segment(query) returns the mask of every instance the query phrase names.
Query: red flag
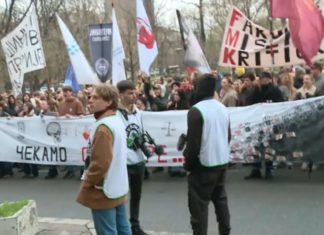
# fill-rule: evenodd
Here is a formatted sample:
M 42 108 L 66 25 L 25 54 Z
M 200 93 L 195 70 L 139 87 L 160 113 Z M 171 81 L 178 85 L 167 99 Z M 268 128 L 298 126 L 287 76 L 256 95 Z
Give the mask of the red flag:
M 324 36 L 324 19 L 319 9 L 315 4 L 313 0 L 271 0 L 271 11 L 272 17 L 287 18 L 289 19 L 289 26 L 292 40 L 295 46 L 299 51 L 304 59 L 308 64 L 311 64 L 311 60 L 317 53 L 320 48 L 321 43 Z
M 293 8 L 295 0 L 270 0 L 270 13 L 272 18 L 290 18 L 294 17 L 294 15 L 291 10 Z M 296 0 L 298 1 L 300 0 Z

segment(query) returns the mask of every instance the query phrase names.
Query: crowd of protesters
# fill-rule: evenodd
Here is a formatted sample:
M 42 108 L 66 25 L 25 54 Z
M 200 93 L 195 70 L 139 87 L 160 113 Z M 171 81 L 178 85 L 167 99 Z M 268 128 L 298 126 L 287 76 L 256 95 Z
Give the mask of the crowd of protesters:
M 319 63 L 315 63 L 312 68 L 307 66 L 297 66 L 286 68 L 282 68 L 279 72 L 273 73 L 268 70 L 261 71 L 247 70 L 242 72 L 242 68 L 233 74 L 221 74 L 216 71 L 212 73 L 215 77 L 217 86 L 215 98 L 228 107 L 241 106 L 245 106 L 263 102 L 274 102 L 289 101 L 324 95 L 324 74 L 322 74 L 322 65 Z M 15 97 L 14 95 L 3 92 L 0 97 L 0 117 L 29 117 L 39 115 L 64 116 L 68 117 L 84 115 L 89 115 L 88 100 L 93 88 L 90 84 L 78 92 L 73 94 L 71 87 L 65 87 L 59 88 L 54 92 L 38 92 L 28 93 Z M 139 110 L 152 111 L 183 110 L 189 109 L 194 103 L 194 97 L 193 93 L 198 77 L 194 74 L 190 76 L 176 77 L 166 76 L 155 79 L 139 75 L 136 81 L 136 87 L 137 97 L 136 105 Z M 6 162 L 0 162 L 0 178 L 7 176 L 13 175 L 12 166 L 18 167 L 24 174 L 23 177 L 30 178 L 38 177 L 38 169 L 37 165 L 27 164 L 14 164 Z M 74 167 L 67 167 L 65 170 L 64 178 L 73 178 L 76 170 Z M 46 178 L 50 179 L 58 176 L 58 172 L 55 166 L 50 167 Z M 171 176 L 185 176 L 183 169 L 176 169 L 174 172 L 170 167 L 169 172 Z M 154 168 L 153 172 L 163 171 L 163 168 Z

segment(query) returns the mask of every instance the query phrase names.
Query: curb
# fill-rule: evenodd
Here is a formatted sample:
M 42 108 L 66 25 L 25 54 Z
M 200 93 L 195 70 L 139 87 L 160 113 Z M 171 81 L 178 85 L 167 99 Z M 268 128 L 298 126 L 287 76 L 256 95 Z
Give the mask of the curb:
M 80 234 L 82 234 L 97 235 L 94 226 L 93 222 L 91 220 L 77 219 L 64 219 L 58 218 L 44 217 L 40 217 L 39 216 L 38 221 L 41 226 L 43 223 L 48 230 L 46 231 L 52 231 L 56 229 L 61 226 L 63 227 L 66 226 L 81 227 L 82 231 L 82 233 L 80 230 Z M 161 231 L 147 231 L 148 234 L 153 235 L 191 235 L 191 233 L 177 233 Z M 61 235 L 69 235 L 70 233 L 66 231 L 64 231 L 59 234 Z M 50 226 L 51 227 L 52 225 L 53 229 L 51 230 Z

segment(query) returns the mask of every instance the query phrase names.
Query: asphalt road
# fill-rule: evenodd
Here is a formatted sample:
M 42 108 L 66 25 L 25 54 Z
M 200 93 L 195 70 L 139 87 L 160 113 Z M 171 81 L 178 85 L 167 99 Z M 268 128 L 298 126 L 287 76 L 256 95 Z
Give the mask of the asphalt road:
M 288 170 L 284 169 L 276 170 L 274 179 L 270 181 L 263 180 L 251 181 L 246 181 L 242 179 L 248 172 L 247 168 L 229 169 L 227 181 L 227 190 L 231 215 L 232 235 L 284 235 L 288 234 L 299 235 L 324 235 L 324 169 L 314 172 L 310 181 L 306 173 L 302 172 L 298 169 Z M 40 179 L 22 179 L 18 172 L 13 178 L 0 179 L 0 201 L 9 201 L 21 199 L 32 199 L 36 200 L 39 216 L 44 217 L 91 219 L 90 211 L 75 202 L 76 196 L 80 182 L 76 179 L 64 180 L 60 178 L 49 180 L 43 180 L 45 172 L 41 172 Z M 141 222 L 143 227 L 148 230 L 157 231 L 181 232 L 190 233 L 189 214 L 187 206 L 187 187 L 185 178 L 170 178 L 166 172 L 151 174 L 151 178 L 144 184 L 141 213 Z M 217 224 L 211 203 L 209 217 L 209 234 L 217 234 Z

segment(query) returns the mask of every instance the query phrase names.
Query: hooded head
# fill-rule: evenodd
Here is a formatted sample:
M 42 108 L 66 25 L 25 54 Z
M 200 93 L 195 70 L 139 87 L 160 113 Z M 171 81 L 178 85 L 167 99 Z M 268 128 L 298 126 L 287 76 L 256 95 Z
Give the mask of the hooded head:
M 206 74 L 202 76 L 197 80 L 197 85 L 195 91 L 195 98 L 196 102 L 198 102 L 204 99 L 213 97 L 215 93 L 216 85 L 216 81 L 215 77 L 211 74 Z

